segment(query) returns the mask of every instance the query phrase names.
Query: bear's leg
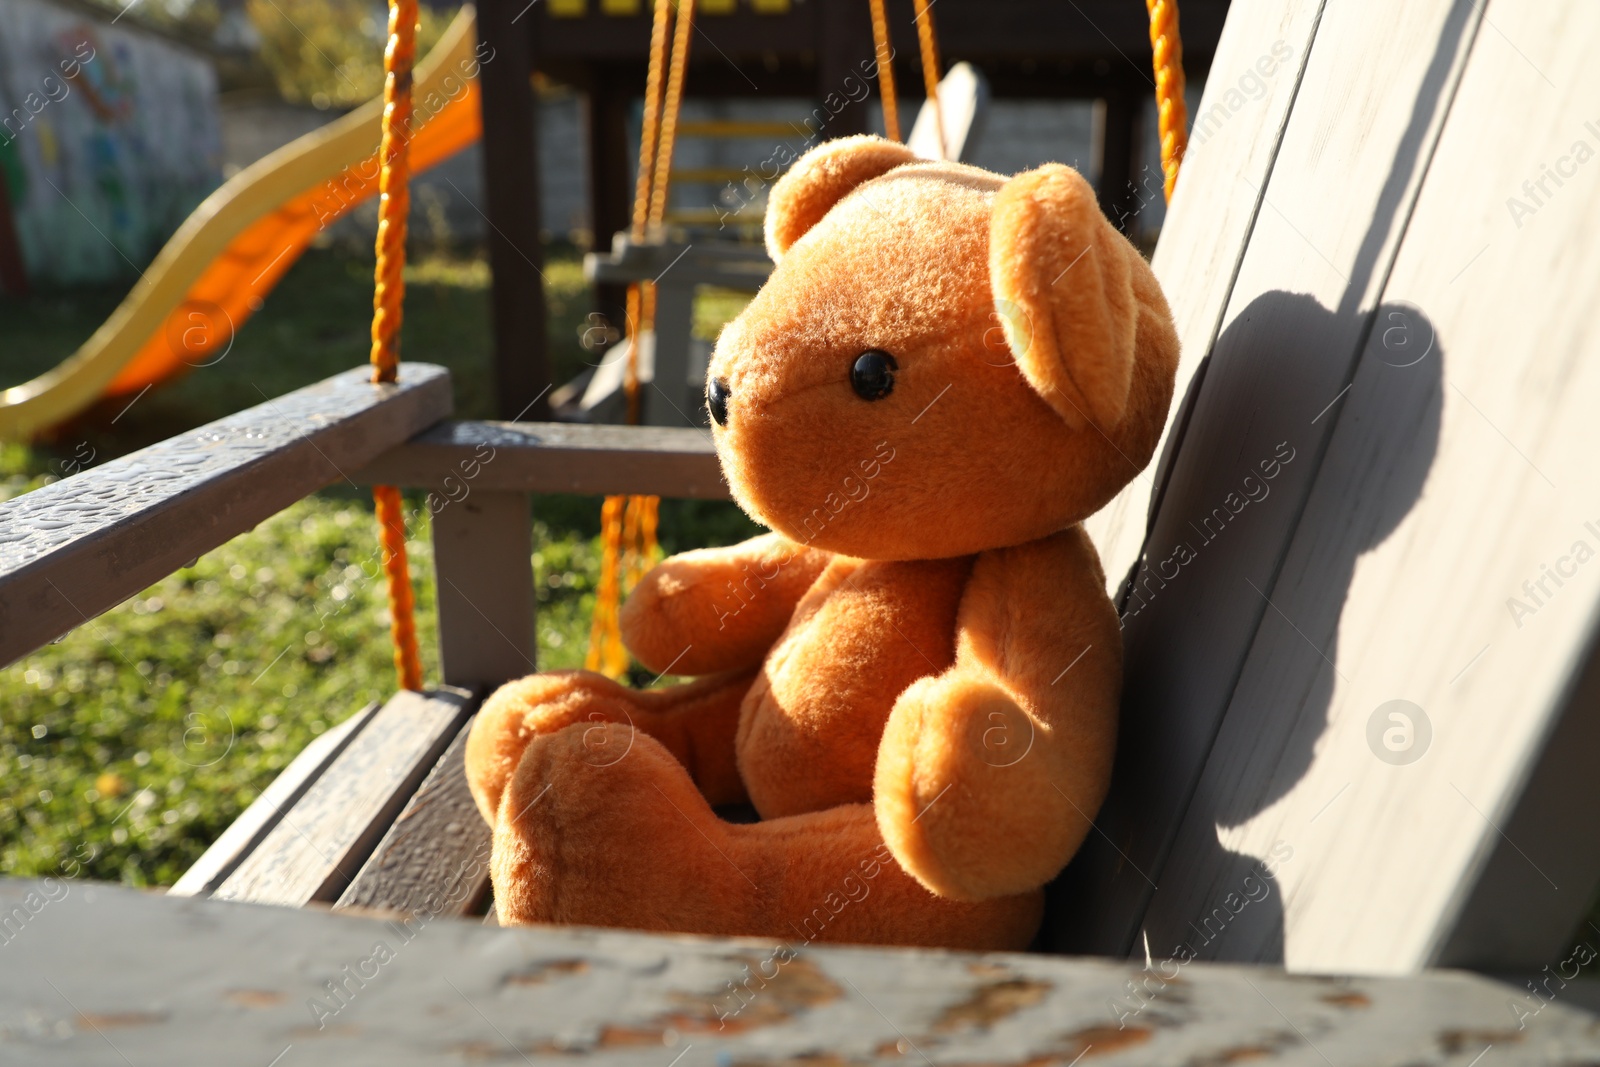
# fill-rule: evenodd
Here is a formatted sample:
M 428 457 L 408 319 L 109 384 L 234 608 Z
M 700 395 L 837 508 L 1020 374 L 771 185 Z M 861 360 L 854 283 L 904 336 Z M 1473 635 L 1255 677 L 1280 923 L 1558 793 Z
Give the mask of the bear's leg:
M 712 804 L 743 803 L 747 798 L 736 764 L 734 745 L 740 704 L 754 677 L 752 670 L 715 676 L 657 690 L 633 690 L 594 672 L 572 671 L 531 675 L 501 687 L 485 701 L 474 723 L 465 754 L 468 782 L 484 818 L 492 824 L 503 792 L 528 745 L 538 736 L 579 725 L 585 748 L 582 760 L 600 767 L 624 758 L 633 730 L 658 739 L 685 768 Z M 631 728 L 622 743 L 598 726 L 614 722 Z
M 717 818 L 684 769 L 660 743 L 618 724 L 597 727 L 609 737 L 585 739 L 583 725 L 539 736 L 528 746 L 498 810 L 491 867 L 497 912 L 503 923 L 555 922 L 732 936 L 775 937 L 796 946 L 815 941 L 919 945 L 980 949 L 1026 948 L 1041 919 L 1042 893 L 1036 891 L 973 904 L 935 897 L 897 866 L 884 843 L 869 805 L 851 805 L 749 825 L 730 824 Z M 628 752 L 614 763 L 599 766 L 589 755 L 599 749 Z

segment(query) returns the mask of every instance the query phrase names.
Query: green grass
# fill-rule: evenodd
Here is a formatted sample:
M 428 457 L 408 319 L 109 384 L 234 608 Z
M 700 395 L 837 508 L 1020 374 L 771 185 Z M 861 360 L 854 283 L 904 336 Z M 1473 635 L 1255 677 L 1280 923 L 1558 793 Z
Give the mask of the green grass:
M 369 497 L 344 486 L 304 500 L 0 674 L 0 873 L 88 877 L 141 885 L 171 884 L 312 737 L 394 688 L 387 608 Z M 137 400 L 108 403 L 34 447 L 0 447 L 0 500 L 361 363 L 366 357 L 372 269 L 370 252 L 320 248 L 307 253 L 238 336 L 227 357 Z M 451 368 L 459 418 L 492 415 L 487 267 L 467 250 L 422 255 L 409 270 L 402 354 Z M 533 501 L 540 666 L 557 669 L 582 665 L 598 569 L 598 500 L 545 495 Z M 67 356 L 115 306 L 122 293 L 109 289 L 0 301 L 0 386 L 24 381 Z M 586 364 L 578 329 L 590 307 L 576 249 L 552 247 L 547 268 L 552 358 L 560 382 Z M 665 500 L 660 533 L 664 552 L 738 541 L 757 529 L 729 504 Z M 414 522 L 409 540 L 425 675 L 437 678 L 430 543 L 424 500 L 407 498 Z M 709 294 L 697 316 L 697 330 L 711 332 L 742 303 L 734 294 Z

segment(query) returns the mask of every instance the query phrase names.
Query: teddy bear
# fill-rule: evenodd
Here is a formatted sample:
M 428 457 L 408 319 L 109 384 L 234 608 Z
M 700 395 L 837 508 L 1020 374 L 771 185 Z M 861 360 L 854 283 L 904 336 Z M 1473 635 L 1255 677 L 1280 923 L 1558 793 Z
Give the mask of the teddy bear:
M 1095 550 L 1081 525 L 1151 460 L 1171 401 L 1179 345 L 1164 296 L 1141 254 L 1106 221 L 1086 180 L 1056 163 L 1008 178 L 962 164 L 919 160 L 902 144 L 859 135 L 824 143 L 805 154 L 770 190 L 764 233 L 775 267 L 768 282 L 716 341 L 706 381 L 711 434 L 734 501 L 771 532 L 740 544 L 675 554 L 641 579 L 620 613 L 625 644 L 647 670 L 694 680 L 638 691 L 588 671 L 541 673 L 504 685 L 482 705 L 465 748 L 469 788 L 492 830 L 491 877 L 500 922 L 585 924 L 716 935 L 977 949 L 1024 949 L 1041 923 L 1044 885 L 1064 867 L 1091 828 L 1112 768 L 1121 680 L 1120 627 Z M 745 803 L 760 819 L 734 822 L 718 813 Z

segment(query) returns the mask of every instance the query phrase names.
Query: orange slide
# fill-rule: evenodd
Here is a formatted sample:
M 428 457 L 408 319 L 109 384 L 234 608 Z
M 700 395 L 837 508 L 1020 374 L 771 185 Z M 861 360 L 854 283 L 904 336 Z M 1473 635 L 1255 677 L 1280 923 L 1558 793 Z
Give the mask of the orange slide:
M 188 217 L 112 315 L 75 354 L 44 375 L 0 393 L 0 440 L 27 438 L 74 415 L 102 397 L 137 393 L 189 368 L 203 366 L 224 356 L 241 326 L 319 232 L 378 191 L 381 97 L 272 153 L 227 181 Z M 476 141 L 482 132 L 476 72 L 493 54 L 475 42 L 474 11 L 466 6 L 415 72 L 415 113 L 419 124 L 410 142 L 411 170 L 420 172 Z

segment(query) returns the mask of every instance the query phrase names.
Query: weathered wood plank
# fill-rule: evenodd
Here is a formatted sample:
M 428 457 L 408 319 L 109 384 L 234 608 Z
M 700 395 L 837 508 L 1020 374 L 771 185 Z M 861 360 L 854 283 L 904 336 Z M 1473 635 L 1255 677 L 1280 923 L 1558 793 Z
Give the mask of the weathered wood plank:
M 1481 12 L 1472 0 L 1421 0 L 1398 8 L 1381 0 L 1327 0 L 1217 339 L 1170 464 L 1137 576 L 1124 605 L 1125 685 L 1118 763 L 1099 825 L 1061 883 L 1063 912 L 1079 925 L 1062 947 L 1097 953 L 1132 952 L 1139 919 L 1157 883 L 1256 630 L 1270 609 L 1264 599 L 1287 549 L 1362 345 L 1375 324 L 1375 307 Z
M 447 422 L 389 451 L 352 475 L 358 482 L 396 484 L 440 490 L 452 478 L 472 491 L 561 492 L 603 495 L 640 493 L 683 498 L 726 499 L 728 494 L 709 435 L 690 428 L 635 427 L 552 423 Z M 462 477 L 469 468 L 477 473 Z
M 696 427 L 704 417 L 706 388 L 704 367 L 691 368 L 691 356 L 695 286 L 678 277 L 675 271 L 668 273 L 656 287 L 655 336 L 652 371 L 648 387 L 642 394 L 643 422 L 648 425 L 662 427 Z
M 459 731 L 470 710 L 471 696 L 460 690 L 442 689 L 419 693 L 402 691 L 389 700 L 269 833 L 212 894 L 221 899 L 300 906 L 312 901 L 334 901 L 343 892 L 418 786 Z
M 709 285 L 751 292 L 759 290 L 774 266 L 762 247 L 715 243 L 635 242 L 625 233 L 618 232 L 614 237 L 610 253 L 588 253 L 584 262 L 585 275 L 590 282 L 628 284 L 647 281 L 660 282 L 668 278 L 675 284 L 688 286 Z
M 471 724 L 468 720 L 336 904 L 335 910 L 358 908 L 391 910 L 426 921 L 439 916 L 471 914 L 482 900 L 489 883 L 490 830 L 475 806 L 465 777 L 464 752 Z
M 266 836 L 281 820 L 282 814 L 300 800 L 337 756 L 346 748 L 380 707 L 373 702 L 312 740 L 257 798 L 223 833 L 169 890 L 170 894 L 185 896 L 210 894 Z
M 536 671 L 535 600 L 532 565 L 532 530 L 530 502 L 526 493 L 471 490 L 454 502 L 436 495 L 431 502 L 442 677 L 446 684 L 484 691 Z
M 1600 544 L 1600 475 L 1594 398 L 1600 394 L 1592 297 L 1600 288 L 1600 186 L 1600 118 L 1587 86 L 1600 39 L 1600 9 L 1579 0 L 1531 5 L 1494 1 L 1477 41 L 1384 294 L 1383 308 L 1349 392 L 1329 418 L 1337 427 L 1277 582 L 1260 588 L 1272 598 L 1145 926 L 1161 948 L 1275 841 L 1295 850 L 1279 874 L 1282 909 L 1245 910 L 1214 950 L 1224 958 L 1285 958 L 1293 968 L 1403 970 L 1441 959 L 1487 967 L 1560 966 L 1574 933 L 1596 945 L 1581 921 L 1600 876 L 1600 780 L 1591 767 L 1600 736 L 1594 639 L 1600 624 L 1600 569 L 1589 564 Z
M 1251 234 L 1322 8 L 1321 0 L 1234 0 L 1201 99 L 1191 119 L 1191 136 L 1180 175 L 1151 264 L 1169 300 L 1181 345 L 1174 404 L 1168 418 L 1163 455 L 1086 524 L 1102 558 L 1113 594 L 1123 585 L 1142 549 L 1150 512 L 1181 431 L 1182 402 L 1214 344 L 1244 251 Z M 1136 191 L 1141 205 L 1163 195 L 1159 167 L 1152 168 Z
M 368 369 L 355 369 L 0 504 L 0 664 L 7 663 L 64 634 L 308 494 L 347 476 L 386 450 L 449 414 L 451 401 L 448 371 L 426 364 L 404 364 L 399 384 L 373 385 Z
M 916 1063 L 1021 1067 L 1025 1064 L 1290 1064 L 1326 1067 L 1462 1067 L 1477 1057 L 1499 1066 L 1593 1062 L 1600 1054 L 1600 1025 L 1574 1002 L 1586 989 L 1573 982 L 1519 1031 L 1505 1007 L 1515 988 L 1457 972 L 1344 980 L 1290 976 L 1274 969 L 1189 963 L 1171 982 L 1130 962 L 709 940 L 554 927 L 487 929 L 475 922 L 440 920 L 418 929 L 376 919 L 149 895 L 119 887 L 66 883 L 68 894 L 49 903 L 46 883 L 2 881 L 0 911 L 29 915 L 5 949 L 0 978 L 0 1023 L 13 1060 L 44 1065 L 339 1063 L 352 1067 L 569 1061 L 642 1066 Z M 43 907 L 28 909 L 30 890 Z

